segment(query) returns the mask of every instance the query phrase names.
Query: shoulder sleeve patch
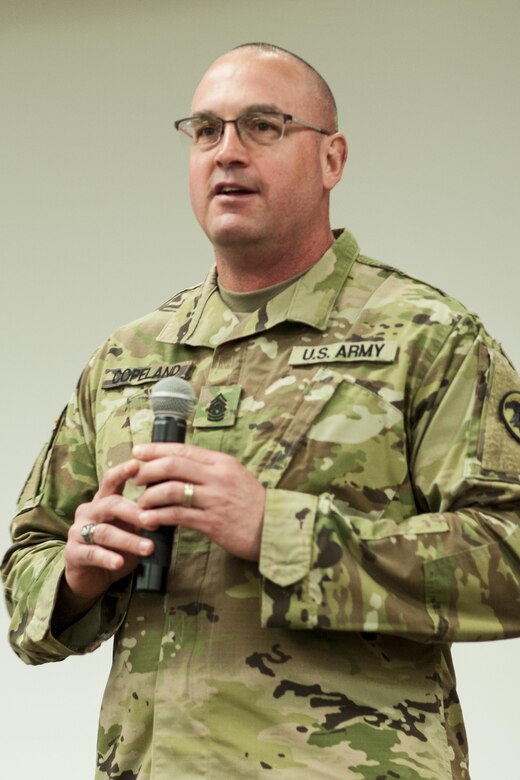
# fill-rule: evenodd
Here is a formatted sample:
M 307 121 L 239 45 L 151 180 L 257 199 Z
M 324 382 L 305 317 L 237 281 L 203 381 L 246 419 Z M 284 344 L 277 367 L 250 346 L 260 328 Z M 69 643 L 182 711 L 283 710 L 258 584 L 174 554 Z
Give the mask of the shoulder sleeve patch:
M 514 439 L 520 443 L 520 391 L 510 391 L 503 396 L 500 402 L 499 409 L 500 416 L 507 430 Z

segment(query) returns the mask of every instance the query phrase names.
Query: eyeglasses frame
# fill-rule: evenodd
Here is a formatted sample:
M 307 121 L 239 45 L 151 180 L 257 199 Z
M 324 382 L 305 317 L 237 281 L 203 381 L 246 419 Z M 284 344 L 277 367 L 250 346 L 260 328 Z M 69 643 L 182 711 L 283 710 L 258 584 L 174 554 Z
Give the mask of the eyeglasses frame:
M 221 132 L 215 141 L 205 144 L 197 144 L 193 141 L 193 146 L 201 148 L 209 148 L 218 145 L 223 136 L 226 124 L 234 124 L 239 138 L 242 138 L 238 123 L 246 116 L 263 115 L 274 115 L 283 118 L 283 126 L 282 133 L 279 138 L 269 143 L 275 143 L 283 138 L 285 134 L 285 127 L 288 122 L 291 122 L 312 130 L 324 135 L 331 135 L 334 134 L 314 124 L 298 118 L 293 115 L 287 113 L 275 111 L 256 111 L 251 112 L 245 112 L 234 119 L 226 120 L 217 116 L 213 117 L 219 120 L 222 124 Z M 199 118 L 198 116 L 190 116 L 174 121 L 175 129 L 194 141 L 193 137 L 183 130 L 180 126 L 183 122 Z

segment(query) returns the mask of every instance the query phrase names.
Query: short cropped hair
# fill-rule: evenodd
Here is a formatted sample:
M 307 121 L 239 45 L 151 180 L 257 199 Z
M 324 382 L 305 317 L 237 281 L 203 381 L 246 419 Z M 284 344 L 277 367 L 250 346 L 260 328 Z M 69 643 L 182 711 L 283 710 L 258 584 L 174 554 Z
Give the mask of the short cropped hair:
M 248 48 L 264 52 L 284 55 L 294 59 L 301 63 L 305 68 L 318 94 L 325 120 L 333 125 L 333 131 L 337 131 L 338 126 L 337 109 L 335 98 L 328 84 L 318 71 L 304 59 L 298 55 L 282 47 L 272 44 L 264 42 L 250 42 L 233 47 L 232 51 Z

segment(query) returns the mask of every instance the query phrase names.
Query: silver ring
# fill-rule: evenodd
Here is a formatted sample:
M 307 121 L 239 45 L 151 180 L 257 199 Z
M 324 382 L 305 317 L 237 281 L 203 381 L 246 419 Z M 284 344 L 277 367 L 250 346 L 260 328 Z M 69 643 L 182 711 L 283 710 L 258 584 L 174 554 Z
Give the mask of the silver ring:
M 96 528 L 96 524 L 92 523 L 88 523 L 82 526 L 81 532 L 81 536 L 84 543 L 90 545 L 94 543 L 93 535 Z
M 183 498 L 181 504 L 184 508 L 190 508 L 192 505 L 194 493 L 194 485 L 191 483 L 184 483 Z

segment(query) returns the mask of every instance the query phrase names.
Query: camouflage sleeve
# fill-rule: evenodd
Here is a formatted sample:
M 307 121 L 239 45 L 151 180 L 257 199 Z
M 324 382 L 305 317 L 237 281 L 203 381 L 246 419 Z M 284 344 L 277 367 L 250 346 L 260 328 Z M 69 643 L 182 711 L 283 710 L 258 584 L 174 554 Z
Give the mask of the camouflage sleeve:
M 91 499 L 98 488 L 94 454 L 93 432 L 88 405 L 88 368 L 56 426 L 49 443 L 44 446 L 21 493 L 12 527 L 13 543 L 3 559 L 2 570 L 7 604 L 11 617 L 9 638 L 14 650 L 25 662 L 34 664 L 61 660 L 69 655 L 90 651 L 115 632 L 122 618 L 127 597 L 122 587 L 111 590 L 91 611 L 59 637 L 52 636 L 50 624 L 59 585 L 64 569 L 63 554 L 69 528 L 73 521 L 76 507 Z
M 502 352 L 480 328 L 477 336 L 461 330 L 450 335 L 409 403 L 406 413 L 409 482 L 416 510 L 397 522 L 391 515 L 375 519 L 352 514 L 331 493 L 316 495 L 273 489 L 268 490 L 260 567 L 263 576 L 262 625 L 302 629 L 324 629 L 395 634 L 423 641 L 441 642 L 496 639 L 520 635 L 520 379 Z M 399 491 L 392 501 L 400 501 Z M 392 458 L 391 447 L 385 455 Z

